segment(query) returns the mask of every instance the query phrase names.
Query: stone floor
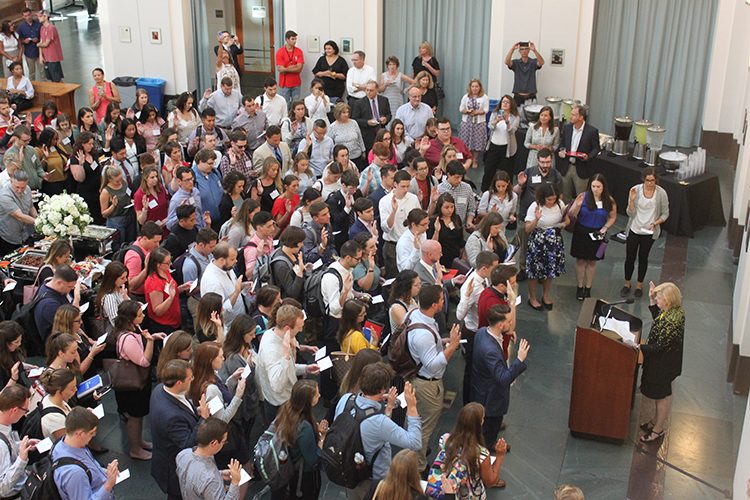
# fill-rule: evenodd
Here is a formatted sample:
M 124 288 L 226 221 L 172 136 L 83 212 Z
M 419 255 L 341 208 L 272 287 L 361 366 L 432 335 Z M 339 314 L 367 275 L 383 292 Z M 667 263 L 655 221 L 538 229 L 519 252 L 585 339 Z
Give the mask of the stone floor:
M 639 453 L 634 446 L 640 436 L 638 427 L 641 396 L 637 394 L 627 443 L 617 445 L 573 438 L 567 428 L 573 357 L 574 330 L 581 304 L 575 300 L 575 274 L 571 258 L 566 275 L 554 281 L 551 294 L 555 306 L 552 312 L 536 312 L 525 305 L 527 290 L 525 282 L 519 286 L 525 304 L 519 308 L 517 330 L 519 337 L 528 339 L 531 347 L 527 370 L 512 388 L 511 406 L 506 419 L 509 428 L 502 435 L 514 448 L 504 462 L 501 477 L 509 483 L 505 490 L 490 490 L 489 499 L 549 500 L 557 485 L 569 483 L 581 487 L 588 499 L 628 499 L 630 486 L 647 486 L 648 498 L 721 499 L 723 495 L 674 469 L 654 462 L 652 472 L 631 477 L 631 466 Z M 727 246 L 726 228 L 710 227 L 698 231 L 688 243 L 683 294 L 687 321 L 683 375 L 676 382 L 669 438 L 665 440 L 659 454 L 670 464 L 722 489 L 730 489 L 747 398 L 733 395 L 725 379 L 726 334 L 731 315 L 731 301 L 736 269 Z M 83 11 L 67 8 L 68 19 L 55 23 L 60 33 L 64 54 L 65 81 L 85 84 L 76 94 L 77 106 L 88 105 L 86 90 L 92 85 L 90 71 L 103 63 L 98 19 L 88 20 Z M 105 398 L 106 414 L 99 425 L 98 441 L 112 451 L 101 457 L 103 463 L 118 458 L 121 469 L 130 468 L 132 478 L 114 488 L 117 498 L 124 500 L 163 498 L 150 475 L 150 463 L 132 460 L 127 456 L 125 428 L 118 418 L 113 394 Z M 599 264 L 593 295 L 608 300 L 616 300 L 623 281 L 624 244 L 611 242 L 605 260 Z M 445 379 L 445 391 L 458 393 L 444 414 L 430 444 L 434 451 L 440 434 L 450 431 L 460 409 L 463 356 L 452 358 Z M 734 171 L 725 161 L 710 160 L 707 168 L 720 176 L 725 214 L 730 206 Z M 647 280 L 658 282 L 667 238 L 661 237 L 652 250 Z M 651 327 L 646 299 L 624 307 L 644 318 L 644 333 Z M 341 488 L 324 481 L 321 499 L 346 498 Z M 252 482 L 247 499 L 264 489 L 262 483 Z M 470 179 L 481 180 L 481 168 L 469 172 Z M 614 228 L 624 230 L 626 219 L 620 215 Z M 243 82 L 243 89 L 258 89 L 256 82 Z M 315 413 L 321 418 L 326 410 L 320 404 Z M 653 481 L 665 467 L 662 481 Z M 571 241 L 566 233 L 566 246 Z

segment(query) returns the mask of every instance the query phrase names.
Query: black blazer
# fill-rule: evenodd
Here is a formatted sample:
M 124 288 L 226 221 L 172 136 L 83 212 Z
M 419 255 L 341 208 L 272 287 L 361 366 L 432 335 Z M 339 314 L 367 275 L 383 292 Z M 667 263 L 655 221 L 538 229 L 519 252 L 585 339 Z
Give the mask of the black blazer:
M 375 140 L 375 137 L 381 126 L 380 124 L 373 126 L 367 123 L 369 120 L 373 119 L 373 114 L 370 100 L 366 97 L 355 102 L 352 108 L 351 118 L 355 120 L 359 125 L 365 146 L 368 151 L 371 150 Z M 387 124 L 391 119 L 391 111 L 388 99 L 380 95 L 376 96 L 380 118 L 385 117 Z
M 591 163 L 592 158 L 598 155 L 600 149 L 599 134 L 598 129 L 584 122 L 582 136 L 577 150 L 587 154 L 589 158 L 586 162 L 580 158 L 569 157 L 565 160 L 557 157 L 555 166 L 561 175 L 565 175 L 570 164 L 569 159 L 575 158 L 576 173 L 580 179 L 588 179 L 593 173 Z M 559 148 L 558 152 L 564 149 L 570 152 L 573 129 L 573 123 L 566 123 L 563 129 Z
M 231 59 L 232 63 L 240 76 L 243 72 L 238 60 L 238 55 L 242 53 L 242 49 L 233 44 L 232 44 L 229 49 Z M 214 47 L 214 52 L 218 57 L 218 45 Z
M 345 212 L 346 202 L 344 196 L 340 189 L 331 193 L 326 201 L 329 207 L 331 218 L 331 224 L 332 232 L 340 232 L 334 238 L 336 251 L 340 252 L 341 247 L 349 238 L 349 213 Z M 354 200 L 363 196 L 358 189 L 353 196 Z
M 153 446 L 153 454 L 151 464 L 151 474 L 162 491 L 170 496 L 179 497 L 181 493 L 176 470 L 176 456 L 184 449 L 197 445 L 197 430 L 202 419 L 197 413 L 197 409 L 193 412 L 183 403 L 165 391 L 163 384 L 158 384 L 153 390 L 150 401 L 150 413 L 151 435 Z

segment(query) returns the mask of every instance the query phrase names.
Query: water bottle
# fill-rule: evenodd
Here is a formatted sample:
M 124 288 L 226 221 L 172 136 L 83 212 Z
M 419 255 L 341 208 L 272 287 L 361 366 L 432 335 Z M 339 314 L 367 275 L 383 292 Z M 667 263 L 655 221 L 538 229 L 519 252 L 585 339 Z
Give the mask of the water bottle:
M 279 460 L 281 464 L 285 464 L 287 462 L 288 456 L 287 452 L 283 450 L 281 450 L 281 451 L 279 454 Z
M 365 460 L 362 454 L 361 454 L 357 452 L 354 457 L 355 465 L 356 469 L 361 470 L 365 468 Z

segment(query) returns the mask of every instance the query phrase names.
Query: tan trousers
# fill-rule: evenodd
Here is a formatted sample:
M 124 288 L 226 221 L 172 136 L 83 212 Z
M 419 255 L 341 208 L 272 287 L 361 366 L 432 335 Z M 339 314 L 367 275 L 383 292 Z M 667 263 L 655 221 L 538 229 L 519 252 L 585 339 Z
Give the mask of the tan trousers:
M 569 165 L 567 172 L 563 177 L 563 190 L 562 195 L 564 204 L 572 203 L 575 200 L 576 196 L 587 189 L 588 179 L 581 179 L 577 174 L 575 165 Z
M 418 452 L 419 466 L 420 471 L 424 470 L 428 465 L 426 455 L 428 444 L 432 433 L 436 427 L 443 409 L 444 399 L 444 389 L 442 380 L 432 381 L 425 380 L 417 377 L 414 377 L 408 380 L 414 388 L 417 402 L 417 410 L 421 419 L 422 429 L 422 449 Z

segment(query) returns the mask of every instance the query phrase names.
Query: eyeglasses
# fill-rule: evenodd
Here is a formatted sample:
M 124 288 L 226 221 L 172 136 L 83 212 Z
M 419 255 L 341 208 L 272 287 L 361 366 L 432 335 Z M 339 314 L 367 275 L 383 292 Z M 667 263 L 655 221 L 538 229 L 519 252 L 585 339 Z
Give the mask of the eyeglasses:
M 247 145 L 243 145 L 235 144 L 236 147 L 240 149 L 244 149 L 248 146 Z
M 655 183 L 656 181 L 655 177 L 650 179 L 648 178 L 644 180 L 644 182 L 649 183 Z
M 167 260 L 169 261 L 165 261 L 161 263 L 161 265 L 165 265 L 170 266 L 172 262 L 170 261 L 172 260 Z

